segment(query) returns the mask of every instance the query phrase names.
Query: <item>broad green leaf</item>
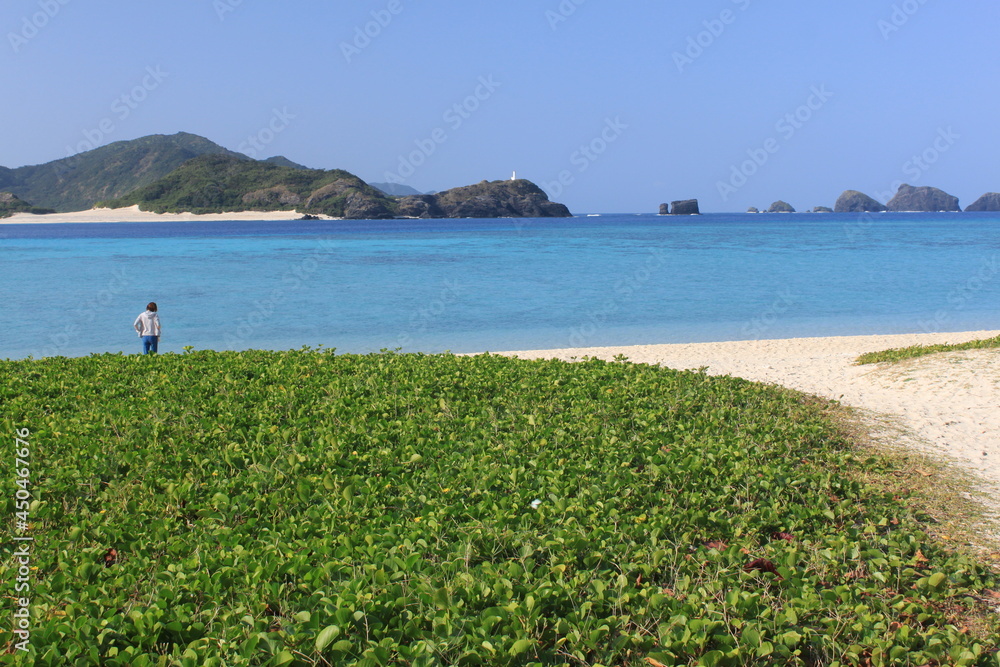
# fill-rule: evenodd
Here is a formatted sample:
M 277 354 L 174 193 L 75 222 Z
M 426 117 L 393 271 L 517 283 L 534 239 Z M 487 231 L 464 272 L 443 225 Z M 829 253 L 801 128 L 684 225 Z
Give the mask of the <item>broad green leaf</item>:
M 340 628 L 334 624 L 323 629 L 317 636 L 315 642 L 315 647 L 318 652 L 322 652 L 340 633 Z

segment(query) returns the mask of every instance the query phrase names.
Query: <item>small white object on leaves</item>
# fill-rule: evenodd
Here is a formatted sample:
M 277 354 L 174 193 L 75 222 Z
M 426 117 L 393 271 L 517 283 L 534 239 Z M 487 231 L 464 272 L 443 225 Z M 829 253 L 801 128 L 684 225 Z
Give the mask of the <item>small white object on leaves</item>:
M 530 505 L 533 509 L 537 509 L 537 507 L 543 502 L 539 499 L 534 499 L 536 500 L 531 501 Z

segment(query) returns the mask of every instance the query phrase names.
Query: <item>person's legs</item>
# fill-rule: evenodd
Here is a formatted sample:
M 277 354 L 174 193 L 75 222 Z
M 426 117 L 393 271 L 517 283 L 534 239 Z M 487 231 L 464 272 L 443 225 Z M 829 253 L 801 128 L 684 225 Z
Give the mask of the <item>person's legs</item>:
M 151 336 L 150 338 L 152 339 L 151 344 L 151 351 L 154 353 L 158 353 L 158 336 Z
M 148 355 L 151 351 L 155 353 L 157 350 L 157 336 L 142 336 L 143 348 L 143 354 Z

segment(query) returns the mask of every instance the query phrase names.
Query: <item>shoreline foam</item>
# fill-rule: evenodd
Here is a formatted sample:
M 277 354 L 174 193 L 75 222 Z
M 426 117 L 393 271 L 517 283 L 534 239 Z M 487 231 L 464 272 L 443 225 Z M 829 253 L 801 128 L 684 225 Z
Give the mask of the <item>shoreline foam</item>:
M 266 212 L 252 211 L 230 212 L 215 214 L 173 213 L 159 213 L 140 211 L 138 204 L 133 206 L 115 209 L 103 208 L 96 208 L 83 211 L 38 215 L 29 213 L 18 213 L 8 218 L 0 219 L 0 224 L 48 224 L 71 223 L 165 222 L 191 222 L 258 221 L 288 221 L 301 219 L 304 214 L 297 211 L 278 211 Z M 320 220 L 340 220 L 340 218 L 319 215 Z
M 994 499 L 993 508 L 1000 509 L 1000 348 L 939 353 L 891 364 L 854 365 L 854 360 L 862 353 L 919 345 L 956 343 L 999 336 L 1000 331 L 858 336 L 707 343 L 650 345 L 501 352 L 497 353 L 525 358 L 579 359 L 586 356 L 609 360 L 624 354 L 631 362 L 653 364 L 683 370 L 705 369 L 710 375 L 726 375 L 795 389 L 888 417 L 907 434 L 898 444 L 953 462 L 983 481 L 979 487 Z

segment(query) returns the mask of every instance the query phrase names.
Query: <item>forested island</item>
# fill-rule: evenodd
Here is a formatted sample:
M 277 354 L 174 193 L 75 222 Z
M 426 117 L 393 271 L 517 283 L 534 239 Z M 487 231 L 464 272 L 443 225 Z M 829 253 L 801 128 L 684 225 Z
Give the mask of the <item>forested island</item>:
M 43 213 L 137 206 L 142 211 L 158 213 L 215 213 L 296 211 L 306 215 L 354 219 L 379 219 L 403 217 L 568 217 L 572 215 L 564 205 L 551 202 L 542 190 L 528 180 L 487 181 L 430 195 L 401 193 L 417 192 L 411 188 L 398 188 L 392 196 L 344 170 L 309 169 L 280 155 L 260 161 L 229 150 L 195 134 L 179 133 L 172 135 L 155 135 L 119 142 L 48 163 L 14 169 L 0 167 L 0 193 L 8 193 L 0 202 L 0 217 L 20 212 Z

